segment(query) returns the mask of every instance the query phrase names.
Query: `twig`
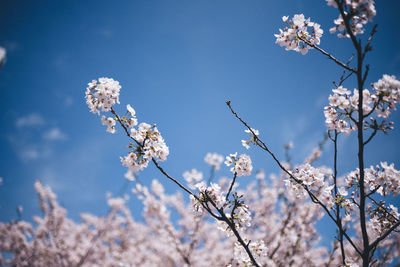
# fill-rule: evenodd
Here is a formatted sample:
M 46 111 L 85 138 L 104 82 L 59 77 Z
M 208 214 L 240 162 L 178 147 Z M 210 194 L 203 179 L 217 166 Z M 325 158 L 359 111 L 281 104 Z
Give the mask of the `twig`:
M 226 196 L 226 201 L 228 200 L 229 196 L 230 193 L 232 189 L 236 179 L 237 175 L 236 171 L 234 174 L 234 176 L 232 180 L 231 184 Z
M 377 246 L 379 242 L 383 240 L 394 230 L 399 226 L 400 226 L 400 221 L 399 221 L 396 223 L 390 228 L 381 236 L 374 241 L 370 246 L 369 244 L 369 248 L 373 248 Z
M 290 173 L 281 163 L 276 157 L 269 149 L 263 141 L 257 136 L 255 134 L 251 127 L 234 111 L 231 105 L 231 101 L 226 101 L 227 106 L 228 106 L 232 113 L 240 122 L 246 126 L 253 135 L 255 141 L 258 146 L 268 152 L 272 157 L 281 169 L 291 178 L 303 187 L 306 191 L 310 197 L 311 201 L 321 206 L 325 211 L 328 216 L 332 219 L 335 224 L 339 224 L 338 223 L 329 210 L 308 188 L 308 187 Z M 361 251 L 360 251 L 345 231 L 343 234 L 359 255 L 362 255 Z
M 223 209 L 219 209 L 213 201 L 207 194 L 206 192 L 204 193 L 206 197 L 207 201 L 203 201 L 196 195 L 170 175 L 159 165 L 157 161 L 153 157 L 152 162 L 160 172 L 169 179 L 190 195 L 192 195 L 207 211 L 211 216 L 220 221 L 225 221 L 233 232 L 237 238 L 239 242 L 243 247 L 246 251 L 252 262 L 256 267 L 260 267 L 259 266 L 251 252 L 248 246 L 250 242 L 246 245 L 240 235 L 235 228 L 235 224 L 228 219 L 224 213 Z M 139 147 L 143 148 L 145 142 L 140 143 L 135 139 L 131 136 L 126 126 L 122 121 L 119 115 L 115 111 L 114 109 L 111 109 L 112 114 L 115 115 L 118 121 L 123 128 L 128 137 L 134 141 Z M 208 202 L 210 202 L 220 215 L 220 216 L 214 214 L 208 205 Z M 234 181 L 236 177 L 236 173 L 234 179 Z M 234 185 L 232 183 L 231 187 Z
M 304 42 L 311 47 L 314 48 L 329 58 L 342 67 L 352 72 L 356 72 L 356 69 L 352 68 L 346 64 L 342 62 L 336 58 L 331 54 L 327 52 L 321 48 L 314 44 L 313 44 L 306 39 L 300 36 L 297 36 L 300 40 Z

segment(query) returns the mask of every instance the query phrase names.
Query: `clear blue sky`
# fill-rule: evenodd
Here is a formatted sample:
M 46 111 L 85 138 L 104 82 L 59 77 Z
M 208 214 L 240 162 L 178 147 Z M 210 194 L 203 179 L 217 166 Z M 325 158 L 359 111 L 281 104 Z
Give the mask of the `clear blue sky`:
M 16 218 L 15 208 L 21 204 L 24 208 L 22 218 L 28 220 L 39 211 L 33 183 L 38 179 L 51 186 L 71 217 L 78 220 L 80 212 L 90 212 L 101 216 L 106 210 L 105 191 L 117 194 L 125 182 L 119 156 L 127 154 L 127 140 L 123 134 L 109 135 L 100 123 L 100 119 L 89 112 L 84 99 L 84 91 L 88 82 L 99 77 L 112 77 L 121 83 L 121 111 L 128 102 L 136 109 L 138 120 L 157 124 L 170 149 L 170 155 L 163 165 L 173 176 L 180 177 L 185 170 L 196 168 L 208 174 L 209 170 L 203 160 L 206 152 L 218 152 L 225 155 L 236 151 L 251 154 L 256 169 L 263 168 L 268 172 L 278 171 L 269 156 L 254 148 L 246 152 L 239 141 L 246 136 L 240 123 L 232 117 L 225 104 L 225 100 L 231 100 L 234 107 L 255 128 L 260 130 L 262 139 L 283 159 L 283 144 L 292 140 L 295 145 L 293 152 L 294 162 L 300 162 L 315 147 L 325 131 L 323 110 L 334 81 L 341 75 L 341 69 L 314 50 L 304 56 L 277 46 L 273 35 L 283 26 L 281 16 L 302 13 L 321 24 L 325 32 L 320 45 L 344 61 L 351 55 L 350 40 L 338 39 L 328 32 L 338 14 L 322 0 L 271 1 L 259 0 L 212 0 L 82 1 L 23 1 L 3 0 L 0 4 L 0 45 L 7 49 L 7 62 L 0 72 L 0 125 L 0 175 L 4 180 L 0 190 L 0 221 L 8 221 Z M 368 83 L 376 81 L 384 73 L 393 74 L 400 78 L 399 20 L 400 2 L 396 0 L 376 2 L 378 30 L 373 44 L 374 50 L 366 59 L 372 65 Z M 391 117 L 395 122 L 395 129 L 388 137 L 378 133 L 375 141 L 367 147 L 367 165 L 384 161 L 393 162 L 400 169 L 400 111 Z M 340 140 L 339 165 L 341 174 L 356 168 L 356 145 L 354 135 Z M 177 188 L 151 167 L 141 173 L 141 180 L 147 184 L 154 178 L 159 178 L 171 193 Z M 331 144 L 327 144 L 326 153 L 318 163 L 331 166 Z M 136 216 L 141 212 L 138 202 L 133 199 L 130 204 Z M 354 89 L 354 79 L 345 85 L 350 89 Z M 228 175 L 228 168 L 224 167 L 219 175 Z M 242 178 L 242 183 L 253 178 Z

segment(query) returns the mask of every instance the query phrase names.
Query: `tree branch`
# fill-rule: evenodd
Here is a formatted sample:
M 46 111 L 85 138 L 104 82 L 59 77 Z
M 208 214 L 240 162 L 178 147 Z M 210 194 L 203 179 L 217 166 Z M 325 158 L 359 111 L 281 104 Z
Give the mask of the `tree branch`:
M 253 135 L 254 137 L 255 143 L 261 148 L 269 153 L 281 169 L 291 178 L 303 187 L 306 191 L 310 197 L 311 201 L 319 205 L 324 209 L 326 213 L 332 220 L 337 226 L 339 224 L 338 223 L 329 210 L 323 203 L 319 201 L 317 197 L 308 189 L 308 187 L 290 173 L 281 163 L 276 157 L 269 149 L 263 141 L 256 135 L 255 134 L 251 127 L 234 111 L 231 105 L 231 101 L 226 101 L 226 103 L 229 108 L 234 116 L 244 125 L 248 128 Z M 359 255 L 362 255 L 361 251 L 360 251 L 345 231 L 343 234 Z

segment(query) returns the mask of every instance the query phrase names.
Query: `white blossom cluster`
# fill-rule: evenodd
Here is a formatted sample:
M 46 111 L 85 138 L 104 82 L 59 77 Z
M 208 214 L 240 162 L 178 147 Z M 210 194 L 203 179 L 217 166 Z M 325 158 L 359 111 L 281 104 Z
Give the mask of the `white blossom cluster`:
M 395 104 L 400 103 L 400 81 L 396 79 L 395 75 L 391 75 L 384 74 L 382 78 L 377 81 L 377 82 L 372 84 L 374 90 L 377 97 L 379 101 L 379 104 L 376 110 L 377 116 L 380 117 L 387 118 L 391 114 L 391 110 L 396 110 Z
M 304 163 L 308 163 L 310 164 L 314 162 L 319 159 L 322 153 L 321 148 L 317 147 L 315 148 L 314 148 L 310 154 L 304 161 Z
M 249 156 L 245 154 L 241 154 L 238 158 L 237 154 L 239 154 L 237 152 L 226 157 L 226 159 L 224 163 L 228 166 L 233 165 L 230 170 L 232 173 L 236 173 L 237 176 L 248 176 L 250 175 L 253 168 L 252 163 L 250 156 Z
M 341 267 L 359 267 L 359 264 L 357 264 L 356 260 L 352 259 L 353 258 L 346 257 L 345 261 L 345 265 L 341 265 Z
M 34 223 L 21 220 L 6 223 L 0 222 L 0 265 L 9 266 L 168 266 L 185 266 L 188 260 L 192 266 L 207 267 L 211 262 L 213 266 L 252 266 L 247 254 L 239 244 L 235 244 L 235 238 L 226 238 L 217 227 L 217 223 L 206 216 L 194 216 L 190 211 L 193 207 L 182 199 L 180 191 L 168 196 L 160 182 L 153 181 L 150 189 L 137 183 L 135 192 L 144 206 L 142 219 L 136 220 L 129 211 L 126 198 L 117 197 L 107 199 L 111 211 L 103 216 L 82 214 L 82 220 L 78 223 L 68 218 L 66 210 L 59 205 L 53 192 L 39 183 L 35 184 L 43 213 L 34 217 Z M 290 199 L 291 191 L 283 188 L 280 180 L 284 177 L 283 172 L 278 180 L 271 180 L 272 184 L 265 181 L 254 181 L 245 189 L 246 201 L 253 209 L 251 226 L 241 233 L 246 244 L 251 240 L 249 247 L 259 266 L 342 266 L 340 253 L 331 254 L 329 247 L 322 246 L 319 242 L 321 236 L 315 228 L 316 221 L 321 218 L 321 209 L 306 199 Z M 385 267 L 400 256 L 400 235 L 395 233 L 388 236 L 380 246 L 385 254 L 376 260 Z M 375 239 L 375 231 L 383 231 L 388 225 L 389 216 L 385 219 L 376 214 L 377 218 L 368 221 L 368 233 L 371 240 Z M 347 243 L 344 248 L 346 255 L 346 264 L 350 266 L 360 266 L 361 260 L 356 251 Z M 395 217 L 400 218 L 396 206 L 387 205 L 388 210 Z M 357 215 L 351 214 L 353 222 L 347 226 L 357 231 Z M 354 242 L 360 242 L 358 235 L 349 230 Z
M 189 186 L 189 188 L 194 189 L 196 188 L 195 185 L 196 184 L 200 182 L 203 178 L 203 173 L 193 168 L 189 171 L 185 171 L 183 174 L 183 178 L 185 179 Z
M 363 26 L 373 19 L 376 14 L 376 10 L 374 4 L 374 0 L 344 0 L 344 6 L 345 8 L 344 12 L 347 16 L 351 16 L 349 21 L 351 29 L 354 35 L 363 34 L 365 30 Z M 334 20 L 335 26 L 330 29 L 331 34 L 338 32 L 340 32 L 336 35 L 340 38 L 346 37 L 350 37 L 349 33 L 346 30 L 345 24 L 343 18 L 340 13 L 338 18 Z M 338 8 L 337 4 L 335 0 L 327 0 L 328 6 L 332 6 Z
M 389 165 L 385 162 L 381 162 L 380 165 L 376 165 L 375 168 L 372 166 L 364 170 L 365 178 L 365 184 L 369 187 L 370 191 L 377 190 L 376 192 L 384 196 L 385 196 L 391 193 L 395 196 L 400 193 L 400 171 L 395 169 L 393 163 Z M 346 184 L 349 189 L 354 185 L 358 185 L 359 177 L 359 169 L 351 172 L 346 176 Z
M 232 222 L 233 222 L 236 230 L 243 230 L 251 226 L 251 211 L 250 213 L 249 208 L 246 204 L 242 203 L 240 203 L 236 206 L 234 206 L 233 216 L 231 216 L 231 213 L 225 213 L 225 216 Z M 226 222 L 222 221 L 218 221 L 218 229 L 223 232 L 229 237 L 233 235 L 233 232 Z
M 352 124 L 348 116 L 353 111 L 358 109 L 358 90 L 354 89 L 354 93 L 353 96 L 350 96 L 351 92 L 342 86 L 340 86 L 337 88 L 332 90 L 334 94 L 329 96 L 329 101 L 330 105 L 325 107 L 324 112 L 327 128 L 330 130 L 336 130 L 339 132 L 344 132 L 348 135 L 352 131 L 358 130 L 354 124 Z M 363 100 L 363 104 L 364 114 L 370 111 L 372 107 L 370 106 L 372 102 L 368 96 L 370 96 L 369 92 L 366 88 L 363 92 L 364 96 Z
M 264 170 L 262 169 L 257 171 L 255 177 L 257 178 L 255 179 L 261 180 L 265 179 L 266 175 Z
M 321 201 L 329 207 L 333 207 L 333 200 L 332 193 L 333 185 L 329 185 L 325 178 L 327 176 L 331 176 L 331 170 L 323 168 L 316 168 L 307 163 L 295 168 L 291 173 L 299 182 L 296 181 L 291 178 L 285 180 L 286 186 L 298 197 L 304 198 L 307 194 L 306 190 L 302 187 L 304 185 L 318 196 Z
M 231 218 L 237 227 L 241 228 L 246 227 L 250 227 L 251 225 L 251 212 L 249 211 L 249 207 L 245 204 L 240 204 L 239 206 L 234 209 L 233 217 Z
M 143 122 L 138 125 L 138 121 L 136 117 L 136 111 L 128 104 L 126 107 L 126 112 L 124 116 L 120 116 L 116 115 L 112 108 L 119 100 L 120 86 L 119 82 L 109 78 L 100 78 L 97 80 L 93 80 L 86 89 L 86 101 L 91 112 L 100 115 L 100 111 L 105 112 L 111 111 L 117 117 L 108 117 L 103 115 L 101 119 L 102 124 L 107 126 L 107 132 L 116 133 L 115 125 L 118 120 L 126 130 L 130 132 L 130 137 L 135 141 L 128 146 L 133 149 L 125 156 L 121 158 L 122 165 L 128 167 L 130 171 L 135 172 L 142 170 L 149 165 L 147 164 L 154 159 L 158 161 L 165 161 L 169 153 L 169 149 L 157 128 L 155 124 L 152 126 Z
M 211 166 L 216 170 L 219 170 L 220 168 L 220 166 L 224 160 L 222 159 L 224 159 L 222 155 L 215 153 L 207 153 L 204 159 L 205 162 Z
M 369 227 L 372 231 L 375 236 L 378 237 L 381 235 L 391 227 L 393 226 L 393 224 L 400 220 L 400 215 L 398 211 L 398 208 L 390 204 L 387 208 L 385 205 L 382 205 L 382 208 L 377 208 L 373 210 L 370 209 L 370 214 L 371 218 L 369 222 Z
M 259 131 L 255 129 L 251 128 L 252 131 L 251 131 L 248 129 L 247 129 L 244 131 L 250 135 L 250 140 L 241 140 L 243 146 L 247 149 L 251 148 L 250 147 L 249 144 L 255 142 L 255 136 L 258 136 L 259 135 Z
M 287 15 L 282 17 L 283 22 L 287 23 L 289 25 L 283 29 L 279 29 L 280 33 L 275 35 L 276 39 L 276 43 L 281 46 L 285 46 L 287 50 L 293 50 L 297 52 L 301 52 L 303 55 L 307 54 L 308 50 L 314 48 L 308 44 L 315 45 L 320 45 L 320 38 L 322 37 L 323 31 L 318 23 L 311 22 L 310 18 L 306 19 L 303 14 L 295 14 L 291 20 Z M 306 43 L 302 40 L 306 40 L 309 44 Z M 308 27 L 311 27 L 310 33 Z
M 127 156 L 121 158 L 122 165 L 127 167 L 133 171 L 138 171 L 143 169 L 148 166 L 148 162 L 154 159 L 158 161 L 165 161 L 169 153 L 169 149 L 157 128 L 155 125 L 152 126 L 146 123 L 140 123 L 137 128 L 130 128 L 131 136 L 137 143 L 137 145 L 134 145 L 135 150 L 129 152 Z
M 358 111 L 359 97 L 359 93 L 357 89 L 353 89 L 353 94 L 347 89 L 341 86 L 331 91 L 335 94 L 329 96 L 329 106 L 325 106 L 324 113 L 328 130 L 335 130 L 348 134 L 352 131 L 356 131 L 357 129 L 356 125 L 352 123 L 350 117 L 354 111 Z M 373 94 L 367 89 L 363 89 L 363 103 L 362 107 L 364 115 L 370 114 L 375 110 L 378 117 L 388 118 L 391 113 L 391 111 L 396 109 L 396 105 L 400 100 L 400 81 L 397 80 L 395 76 L 390 76 L 385 74 L 382 78 L 375 83 L 372 84 L 373 88 Z M 387 127 L 380 128 L 383 130 L 393 129 L 391 121 L 389 122 Z M 375 124 L 375 119 L 371 117 L 372 122 L 371 127 Z
M 110 111 L 112 107 L 115 103 L 119 103 L 119 95 L 121 86 L 118 81 L 116 81 L 111 78 L 99 78 L 98 81 L 94 80 L 90 83 L 86 89 L 86 102 L 91 112 L 96 114 L 100 114 L 100 110 L 105 112 Z
M 252 262 L 247 253 L 244 249 L 240 244 L 241 243 L 236 242 L 234 248 L 234 259 L 230 265 L 227 266 L 234 267 L 241 267 L 252 266 Z M 253 242 L 255 241 L 250 242 L 249 247 L 249 248 L 256 260 L 256 261 L 261 262 L 259 261 L 268 256 L 267 255 L 268 250 L 263 240 L 260 240 L 260 241 Z
M 116 122 L 114 118 L 112 117 L 107 117 L 103 115 L 101 119 L 102 125 L 103 125 L 107 126 L 107 130 L 106 131 L 111 133 L 115 133 L 116 131 L 115 126 Z
M 198 196 L 199 201 L 191 195 L 190 198 L 195 212 L 201 213 L 203 212 L 202 203 L 204 203 L 210 200 L 215 204 L 217 208 L 220 208 L 224 206 L 226 202 L 226 199 L 223 194 L 221 190 L 221 187 L 216 183 L 212 183 L 207 187 L 206 183 L 204 182 L 200 182 L 195 185 L 195 186 L 198 190 L 199 191 Z

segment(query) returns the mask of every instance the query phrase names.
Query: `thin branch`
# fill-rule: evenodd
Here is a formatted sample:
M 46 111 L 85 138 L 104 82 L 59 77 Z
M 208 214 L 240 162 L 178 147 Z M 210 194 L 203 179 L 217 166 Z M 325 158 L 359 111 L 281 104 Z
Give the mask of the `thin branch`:
M 380 185 L 378 186 L 371 191 L 367 194 L 366 193 L 366 197 L 368 197 L 376 192 L 377 192 L 377 190 L 382 186 Z
M 212 199 L 207 196 L 208 200 L 214 207 L 219 213 L 221 217 L 220 221 L 224 221 L 232 231 L 241 245 L 245 250 L 249 257 L 251 261 L 256 267 L 260 267 L 260 266 L 255 259 L 249 247 L 251 240 L 246 244 L 237 230 L 235 226 L 235 223 L 228 218 L 227 217 L 224 212 L 223 208 L 218 208 Z
M 397 222 L 400 221 L 398 218 L 391 213 L 387 211 L 387 208 L 383 206 L 383 205 L 379 203 L 371 197 L 369 195 L 371 194 L 368 194 L 367 197 L 369 199 L 383 211 L 393 219 Z
M 378 131 L 378 129 L 374 128 L 374 130 L 370 136 L 367 140 L 367 141 L 364 142 L 364 146 L 369 143 L 372 139 L 373 137 L 374 139 L 374 137 Z
M 361 39 L 357 40 L 353 32 L 350 24 L 350 20 L 354 14 L 352 13 L 346 13 L 344 9 L 344 0 L 335 0 L 341 15 L 346 28 L 346 32 L 348 33 L 353 43 L 353 45 L 357 53 L 357 66 L 356 70 L 357 78 L 357 84 L 359 93 L 358 104 L 358 118 L 357 127 L 358 131 L 357 135 L 358 145 L 358 162 L 360 173 L 359 185 L 360 201 L 359 209 L 360 223 L 363 245 L 363 251 L 361 256 L 363 260 L 363 267 L 369 267 L 369 258 L 370 254 L 369 239 L 366 223 L 365 204 L 366 196 L 365 198 L 364 184 L 365 180 L 364 167 L 364 153 L 363 120 L 364 116 L 363 111 L 363 95 L 362 91 L 364 87 L 364 82 L 366 77 L 367 76 L 363 77 L 363 61 Z
M 344 68 L 351 72 L 356 72 L 356 69 L 352 68 L 346 64 L 342 62 L 336 58 L 331 54 L 327 52 L 321 48 L 314 44 L 313 44 L 306 39 L 300 36 L 297 36 L 300 40 L 304 42 L 311 47 L 314 48 L 326 56 L 330 59 L 332 60 L 339 65 Z
M 157 168 L 158 169 L 168 178 L 189 194 L 197 198 L 198 197 L 187 188 L 179 182 L 174 178 L 167 173 L 157 162 L 153 157 L 152 161 Z
M 343 239 L 343 235 L 344 231 L 343 229 L 342 222 L 340 214 L 340 205 L 337 201 L 336 204 L 336 218 L 337 224 L 339 231 L 339 240 L 341 252 L 342 260 L 342 262 L 345 266 L 345 259 L 346 261 Z M 338 133 L 335 129 L 334 144 L 334 171 L 333 175 L 334 183 L 334 188 L 335 198 L 338 194 L 337 181 L 337 162 L 338 150 L 337 145 L 338 137 Z
M 261 148 L 268 152 L 272 157 L 281 169 L 291 178 L 299 184 L 305 189 L 309 196 L 312 202 L 313 202 L 321 206 L 336 225 L 338 225 L 338 223 L 329 210 L 309 189 L 308 187 L 290 173 L 281 163 L 276 157 L 269 149 L 263 141 L 256 135 L 255 134 L 251 127 L 234 111 L 231 105 L 231 101 L 226 101 L 226 103 L 229 108 L 234 116 L 244 125 L 248 128 L 253 135 L 254 137 L 255 143 Z M 345 231 L 343 234 L 359 255 L 362 255 L 362 252 L 360 251 Z
M 372 50 L 371 44 L 370 46 L 372 40 L 374 36 L 377 31 L 377 26 L 379 25 L 375 24 L 372 29 L 369 36 L 365 47 L 363 52 L 362 57 L 365 58 L 367 52 Z
M 200 200 L 198 196 L 193 193 L 187 188 L 170 175 L 159 165 L 157 161 L 153 157 L 152 162 L 160 172 L 169 179 L 190 195 L 192 195 L 207 211 L 211 216 L 220 221 L 225 221 L 233 232 L 240 243 L 246 251 L 252 262 L 256 267 L 259 267 L 259 265 L 256 261 L 249 248 L 250 241 L 246 244 L 236 229 L 235 224 L 228 219 L 224 213 L 223 209 L 219 209 L 210 197 L 209 197 L 205 191 L 205 194 L 207 201 Z M 140 143 L 131 136 L 126 125 L 122 121 L 119 115 L 115 111 L 114 109 L 111 109 L 112 114 L 115 115 L 118 121 L 123 128 L 128 137 L 135 141 L 135 142 L 139 147 L 143 148 L 145 142 Z M 214 214 L 208 205 L 209 201 L 218 212 L 221 216 Z M 230 189 L 231 190 L 235 179 L 236 179 L 236 172 Z
M 371 248 L 373 248 L 377 246 L 379 242 L 383 240 L 394 230 L 399 226 L 400 226 L 400 221 L 399 221 L 396 223 L 390 228 L 380 237 L 375 240 L 371 245 L 368 246 Z
M 237 176 L 237 174 L 235 171 L 234 176 L 232 180 L 231 184 L 226 196 L 226 201 L 228 200 L 230 192 L 231 192 Z
M 154 158 L 153 157 L 152 161 L 157 168 L 158 169 L 162 172 L 165 176 L 176 184 L 190 195 L 194 196 L 198 201 L 198 197 L 187 188 L 171 176 L 160 166 Z M 124 123 L 122 121 L 120 117 L 115 111 L 112 107 L 111 109 L 111 113 L 116 116 L 117 119 L 120 124 L 129 138 L 135 141 L 136 144 L 142 148 L 144 144 L 139 143 L 138 141 L 131 136 L 128 129 Z
M 364 84 L 368 75 L 370 68 L 369 64 L 367 64 L 365 70 L 362 80 L 363 85 Z

